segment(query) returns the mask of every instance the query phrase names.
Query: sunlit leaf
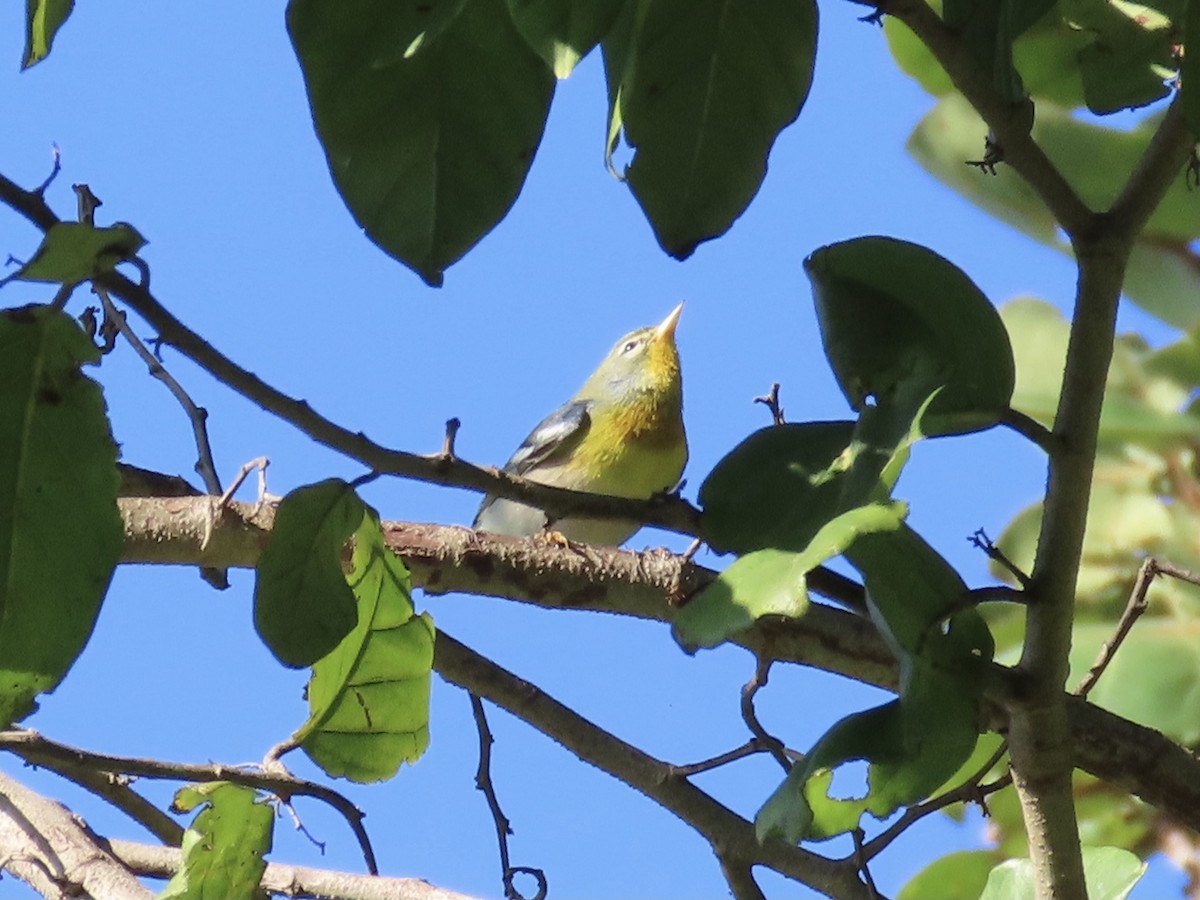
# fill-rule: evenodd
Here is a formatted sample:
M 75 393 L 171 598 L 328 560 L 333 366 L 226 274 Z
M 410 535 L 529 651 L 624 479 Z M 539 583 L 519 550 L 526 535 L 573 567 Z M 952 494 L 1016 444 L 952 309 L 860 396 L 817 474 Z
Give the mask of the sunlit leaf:
M 37 695 L 55 688 L 88 640 L 122 547 L 122 522 L 117 510 L 117 449 L 111 435 L 100 387 L 81 373 L 81 365 L 98 363 L 99 353 L 72 318 L 43 306 L 0 311 L 0 496 L 0 729 L 31 712 Z
M 761 617 L 775 615 L 795 618 L 803 615 L 808 606 L 805 575 L 817 566 L 842 553 L 863 534 L 899 528 L 908 510 L 902 502 L 862 505 L 839 515 L 821 527 L 803 552 L 793 552 L 767 548 L 746 554 L 722 571 L 716 580 L 685 605 L 673 624 L 673 636 L 687 652 L 715 646 L 754 624 Z
M 377 515 L 370 511 L 355 534 L 352 568 L 347 577 L 357 602 L 357 625 L 331 653 L 314 664 L 307 692 L 311 717 L 294 735 L 305 751 L 327 773 L 361 782 L 374 782 L 392 777 L 403 762 L 415 762 L 429 743 L 429 700 L 435 631 L 430 616 L 414 613 L 409 575 L 401 560 L 385 546 Z
M 363 520 L 365 509 L 352 488 L 340 479 L 331 479 L 293 490 L 279 505 L 273 529 L 258 565 L 254 593 L 254 623 L 267 648 L 285 665 L 297 668 L 307 666 L 329 653 L 355 626 L 358 614 L 356 602 L 342 570 L 342 553 L 345 544 Z
M 3 280 L 0 284 L 13 280 L 71 284 L 82 282 L 110 270 L 119 263 L 133 258 L 147 242 L 131 225 L 120 223 L 104 228 L 98 228 L 75 222 L 60 222 L 51 226 L 46 232 L 40 245 L 31 259 L 14 273 Z
M 73 10 L 75 0 L 26 0 L 26 40 L 21 69 L 26 69 L 49 56 L 55 36 Z
M 159 896 L 160 900 L 208 900 L 213 897 L 228 900 L 250 900 L 259 896 L 259 884 L 266 867 L 265 855 L 271 851 L 274 819 L 274 809 L 260 797 L 254 789 L 225 782 L 212 782 L 184 787 L 179 790 L 172 805 L 173 811 L 186 812 L 201 806 L 201 810 L 184 834 L 182 845 L 182 865 Z
M 413 31 L 413 5 L 386 0 L 290 0 L 287 25 L 304 73 L 315 124 L 334 180 L 351 213 L 373 241 L 433 285 L 441 284 L 444 269 L 464 255 L 505 215 L 519 194 L 540 141 L 555 83 L 553 73 L 519 33 L 504 0 L 484 0 L 433 7 L 447 12 L 435 33 L 426 32 L 416 53 L 404 41 Z
M 817 8 L 813 0 L 757 0 L 751 4 L 723 0 L 645 0 L 615 38 L 622 46 L 619 53 L 605 53 L 610 95 L 610 122 L 619 121 L 634 156 L 625 176 L 664 250 L 679 260 L 688 257 L 701 242 L 722 235 L 751 202 L 765 176 L 768 154 L 780 131 L 797 117 L 811 85 L 817 30 Z

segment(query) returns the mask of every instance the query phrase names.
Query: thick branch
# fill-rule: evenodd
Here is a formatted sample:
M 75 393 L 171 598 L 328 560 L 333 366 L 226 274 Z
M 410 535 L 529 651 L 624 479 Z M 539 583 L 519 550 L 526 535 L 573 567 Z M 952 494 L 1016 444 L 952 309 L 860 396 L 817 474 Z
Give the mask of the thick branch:
M 718 858 L 766 866 L 824 893 L 845 900 L 869 897 L 854 868 L 778 841 L 759 844 L 753 826 L 673 771 L 671 766 L 616 738 L 538 689 L 441 632 L 437 633 L 434 669 L 444 678 L 505 709 L 557 741 L 581 759 L 620 779 L 663 806 L 695 829 L 709 842 Z
M 269 862 L 261 882 L 262 887 L 271 892 L 294 898 L 317 897 L 332 900 L 473 900 L 470 897 L 434 886 L 422 880 L 371 876 Z M 138 875 L 163 879 L 170 878 L 181 866 L 181 850 L 167 847 L 156 847 L 128 841 L 114 839 L 106 842 L 109 851 L 129 869 Z
M 6 775 L 0 772 L 0 866 L 26 882 L 46 898 L 63 898 L 84 896 L 101 897 L 107 900 L 149 900 L 153 896 L 128 870 L 100 845 L 99 841 L 81 821 L 63 806 L 24 787 Z
M 508 598 L 552 609 L 587 609 L 670 623 L 677 611 L 670 601 L 678 585 L 703 585 L 716 574 L 668 553 L 563 548 L 547 542 L 487 536 L 456 527 L 384 522 L 388 545 L 409 565 L 416 586 L 437 593 L 456 591 Z M 1121 786 L 1191 828 L 1200 831 L 1200 760 L 1159 733 L 1114 716 L 1076 698 L 1067 698 L 1075 766 Z M 126 531 L 125 561 L 250 566 L 256 561 L 273 515 L 250 504 L 233 503 L 214 521 L 207 550 L 201 550 L 207 500 L 193 498 L 121 499 Z M 869 622 L 853 614 L 814 604 L 803 619 L 763 621 L 732 639 L 760 658 L 808 665 L 893 690 L 898 682 L 895 661 Z M 1002 708 L 1013 706 L 1023 694 L 1024 684 L 1008 670 L 996 666 L 988 698 Z

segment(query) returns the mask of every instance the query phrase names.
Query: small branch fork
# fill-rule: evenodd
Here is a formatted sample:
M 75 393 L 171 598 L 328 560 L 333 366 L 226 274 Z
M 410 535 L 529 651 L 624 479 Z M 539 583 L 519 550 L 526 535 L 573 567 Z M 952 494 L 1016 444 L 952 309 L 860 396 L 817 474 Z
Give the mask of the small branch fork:
M 740 702 L 742 717 L 758 745 L 766 749 L 782 768 L 785 774 L 789 772 L 793 764 L 782 741 L 768 733 L 759 720 L 754 707 L 754 699 L 759 690 L 767 685 L 772 660 L 761 656 L 756 658 L 755 674 L 742 688 Z
M 511 866 L 509 857 L 508 838 L 513 832 L 509 821 L 503 812 L 498 800 L 491 775 L 491 750 L 494 743 L 494 738 L 489 728 L 483 703 L 478 694 L 467 690 L 471 705 L 479 739 L 479 762 L 475 780 L 476 786 L 485 796 L 495 825 L 502 872 L 505 900 L 527 900 L 514 885 L 514 876 L 520 874 L 531 875 L 537 881 L 537 891 L 532 900 L 545 900 L 548 892 L 547 879 L 542 869 L 523 866 Z

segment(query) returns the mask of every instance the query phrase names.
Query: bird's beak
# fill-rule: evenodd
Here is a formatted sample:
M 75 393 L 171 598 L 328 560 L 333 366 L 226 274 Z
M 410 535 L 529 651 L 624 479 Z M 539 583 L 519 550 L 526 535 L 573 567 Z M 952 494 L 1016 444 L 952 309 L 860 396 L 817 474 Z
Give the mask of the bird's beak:
M 666 339 L 673 341 L 676 328 L 683 309 L 684 303 L 681 301 L 655 329 L 654 336 L 655 341 Z

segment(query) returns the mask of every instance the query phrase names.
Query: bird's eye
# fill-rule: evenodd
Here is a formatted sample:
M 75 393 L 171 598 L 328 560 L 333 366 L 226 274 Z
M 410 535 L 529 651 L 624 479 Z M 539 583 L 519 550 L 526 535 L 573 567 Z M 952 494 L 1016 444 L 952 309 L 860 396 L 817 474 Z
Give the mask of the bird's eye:
M 641 341 L 636 339 L 626 342 L 621 351 L 624 354 L 630 353 L 640 345 Z

